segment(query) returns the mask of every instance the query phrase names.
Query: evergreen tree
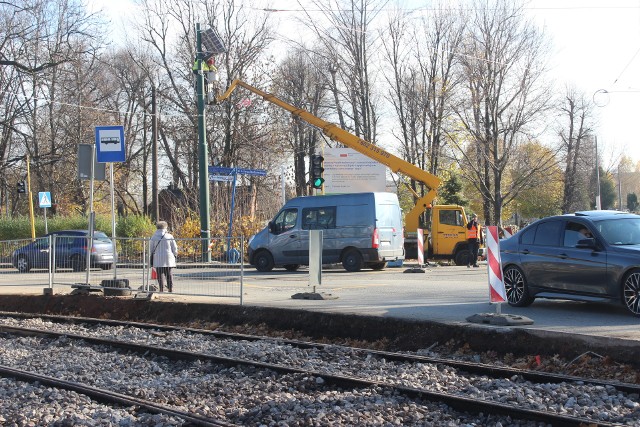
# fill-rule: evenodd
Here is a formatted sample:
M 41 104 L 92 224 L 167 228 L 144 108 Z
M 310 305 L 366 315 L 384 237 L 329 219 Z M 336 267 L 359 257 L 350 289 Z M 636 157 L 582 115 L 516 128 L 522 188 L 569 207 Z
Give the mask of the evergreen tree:
M 442 204 L 452 204 L 466 206 L 469 202 L 461 195 L 462 185 L 457 175 L 451 174 L 449 179 L 445 181 L 442 187 L 439 192 Z
M 637 195 L 634 193 L 631 193 L 627 194 L 627 207 L 629 211 L 634 212 L 638 209 L 639 206 L 638 199 Z
M 611 176 L 600 167 L 599 168 L 599 176 L 601 203 L 601 209 L 615 209 L 616 196 L 615 185 Z M 596 184 L 596 175 L 594 170 L 591 181 L 592 182 L 591 199 L 591 206 L 594 210 L 596 206 L 597 187 Z

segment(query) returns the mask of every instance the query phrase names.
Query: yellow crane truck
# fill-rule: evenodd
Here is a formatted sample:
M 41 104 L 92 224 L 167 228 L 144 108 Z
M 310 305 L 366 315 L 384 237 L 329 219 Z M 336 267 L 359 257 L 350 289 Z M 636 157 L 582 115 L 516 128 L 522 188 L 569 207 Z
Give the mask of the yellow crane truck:
M 225 92 L 215 97 L 215 102 L 220 103 L 227 99 L 235 89 L 239 86 L 288 111 L 296 117 L 321 130 L 326 136 L 387 166 L 392 172 L 402 174 L 424 185 L 428 192 L 423 196 L 418 195 L 408 184 L 407 186 L 417 200 L 415 205 L 405 216 L 405 258 L 417 258 L 417 233 L 420 215 L 430 209 L 430 228 L 424 231 L 424 245 L 425 259 L 453 259 L 456 265 L 467 265 L 469 254 L 467 246 L 466 231 L 467 218 L 463 207 L 458 205 L 431 205 L 437 194 L 437 189 L 442 181 L 436 176 L 386 151 L 380 147 L 358 137 L 341 128 L 302 109 L 293 106 L 271 94 L 260 90 L 236 78 Z

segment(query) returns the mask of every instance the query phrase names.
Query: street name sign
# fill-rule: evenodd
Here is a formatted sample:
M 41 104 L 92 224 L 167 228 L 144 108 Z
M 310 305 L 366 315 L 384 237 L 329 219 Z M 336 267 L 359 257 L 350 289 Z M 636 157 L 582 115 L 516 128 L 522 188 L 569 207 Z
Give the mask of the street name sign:
M 214 166 L 209 166 L 208 169 L 209 174 L 222 175 L 231 175 L 236 174 L 243 175 L 262 176 L 266 176 L 267 172 L 265 171 L 267 170 L 259 169 L 235 168 Z

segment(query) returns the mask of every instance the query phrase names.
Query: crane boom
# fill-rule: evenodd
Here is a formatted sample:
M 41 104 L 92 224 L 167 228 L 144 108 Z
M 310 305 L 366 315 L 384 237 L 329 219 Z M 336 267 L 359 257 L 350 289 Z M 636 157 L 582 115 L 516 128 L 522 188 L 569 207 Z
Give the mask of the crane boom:
M 406 232 L 415 232 L 419 224 L 419 217 L 430 204 L 437 195 L 437 189 L 442 182 L 438 177 L 388 152 L 380 147 L 354 135 L 332 123 L 326 121 L 304 110 L 287 103 L 274 95 L 260 90 L 236 78 L 224 93 L 216 97 L 216 102 L 220 103 L 228 98 L 238 85 L 270 102 L 288 111 L 293 115 L 318 128 L 331 139 L 339 142 L 390 168 L 395 173 L 401 173 L 425 185 L 428 190 L 427 194 L 421 197 L 416 194 L 418 198 L 415 206 L 405 215 Z

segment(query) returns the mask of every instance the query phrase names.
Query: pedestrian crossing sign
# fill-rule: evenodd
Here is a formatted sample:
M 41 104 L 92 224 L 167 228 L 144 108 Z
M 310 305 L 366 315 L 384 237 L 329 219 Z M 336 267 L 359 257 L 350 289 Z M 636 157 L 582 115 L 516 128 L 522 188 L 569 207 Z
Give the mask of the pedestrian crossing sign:
M 50 208 L 52 204 L 51 203 L 51 196 L 50 192 L 39 192 L 39 207 L 42 208 Z

